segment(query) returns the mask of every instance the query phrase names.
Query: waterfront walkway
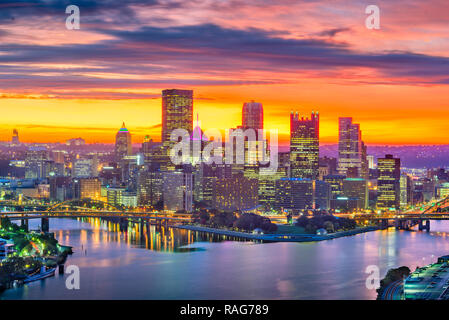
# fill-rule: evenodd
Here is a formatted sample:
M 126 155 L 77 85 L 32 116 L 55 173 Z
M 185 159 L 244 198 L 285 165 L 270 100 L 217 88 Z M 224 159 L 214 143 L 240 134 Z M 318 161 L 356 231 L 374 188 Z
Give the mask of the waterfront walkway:
M 204 232 L 214 234 L 251 240 L 267 242 L 308 242 L 328 240 L 341 237 L 353 235 L 366 232 L 378 230 L 378 227 L 371 227 L 359 228 L 352 230 L 339 232 L 327 235 L 298 234 L 262 234 L 242 232 L 201 226 L 191 225 L 182 225 L 174 225 L 175 228 L 183 229 L 200 232 Z

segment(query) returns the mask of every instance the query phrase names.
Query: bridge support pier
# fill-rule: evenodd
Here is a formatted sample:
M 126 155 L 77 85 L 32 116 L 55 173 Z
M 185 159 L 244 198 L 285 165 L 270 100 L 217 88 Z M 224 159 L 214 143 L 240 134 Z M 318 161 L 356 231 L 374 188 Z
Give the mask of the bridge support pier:
M 382 219 L 378 221 L 378 226 L 382 229 L 386 229 L 390 226 L 389 225 L 388 219 Z
M 42 218 L 41 221 L 41 231 L 44 232 L 48 232 L 49 230 L 49 218 Z
M 120 218 L 119 225 L 119 229 L 122 233 L 123 232 L 127 231 L 128 227 L 128 220 L 125 218 Z
M 21 219 L 21 225 L 25 232 L 28 232 L 29 228 L 28 221 L 28 219 Z
M 425 230 L 428 232 L 430 232 L 430 220 L 426 220 L 424 225 L 424 221 L 422 220 L 420 220 L 419 225 L 419 229 L 420 231 Z

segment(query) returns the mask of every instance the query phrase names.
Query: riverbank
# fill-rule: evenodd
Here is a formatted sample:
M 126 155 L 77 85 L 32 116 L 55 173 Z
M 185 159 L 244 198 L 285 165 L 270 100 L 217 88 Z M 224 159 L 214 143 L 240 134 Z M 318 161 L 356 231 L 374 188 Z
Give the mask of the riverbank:
M 15 285 L 33 281 L 39 279 L 50 270 L 49 275 L 53 274 L 57 266 L 64 264 L 69 254 L 72 254 L 72 247 L 68 246 L 60 245 L 56 239 L 54 233 L 30 231 L 10 222 L 9 219 L 3 219 L 0 228 L 0 248 L 3 255 L 0 261 L 0 292 Z
M 251 240 L 266 242 L 311 242 L 327 240 L 354 235 L 367 232 L 379 230 L 379 228 L 374 226 L 352 229 L 354 230 L 343 231 L 325 235 L 301 234 L 260 234 L 243 232 L 224 229 L 213 228 L 196 225 L 173 225 L 174 228 L 190 230 L 191 231 L 203 232 Z

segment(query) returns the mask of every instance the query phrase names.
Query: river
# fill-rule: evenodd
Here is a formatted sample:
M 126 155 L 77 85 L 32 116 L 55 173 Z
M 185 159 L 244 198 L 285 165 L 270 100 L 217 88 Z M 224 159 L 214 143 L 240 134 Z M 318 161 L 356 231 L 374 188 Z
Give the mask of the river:
M 388 269 L 405 265 L 413 269 L 434 262 L 438 256 L 449 254 L 449 221 L 432 221 L 430 233 L 418 231 L 397 231 L 393 228 L 325 241 L 309 243 L 258 243 L 238 241 L 204 235 L 191 231 L 151 226 L 130 223 L 126 226 L 99 219 L 50 219 L 50 230 L 62 244 L 73 246 L 74 254 L 67 259 L 66 266 L 77 265 L 80 271 L 80 290 L 68 290 L 65 284 L 68 276 L 63 274 L 7 291 L 0 295 L 0 299 L 376 299 L 376 292 L 366 288 L 366 268 L 371 265 L 377 265 L 382 279 Z M 37 228 L 40 220 L 30 220 L 30 229 Z

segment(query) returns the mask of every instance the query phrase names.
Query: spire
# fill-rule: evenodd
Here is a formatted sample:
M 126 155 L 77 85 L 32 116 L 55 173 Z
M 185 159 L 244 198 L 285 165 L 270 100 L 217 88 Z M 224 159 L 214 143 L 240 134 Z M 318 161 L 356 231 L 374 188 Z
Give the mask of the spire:
M 122 123 L 122 127 L 120 128 L 126 128 L 124 121 Z

